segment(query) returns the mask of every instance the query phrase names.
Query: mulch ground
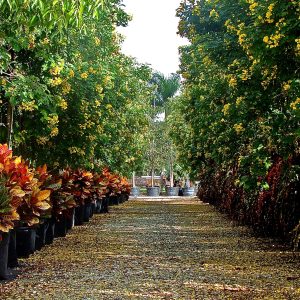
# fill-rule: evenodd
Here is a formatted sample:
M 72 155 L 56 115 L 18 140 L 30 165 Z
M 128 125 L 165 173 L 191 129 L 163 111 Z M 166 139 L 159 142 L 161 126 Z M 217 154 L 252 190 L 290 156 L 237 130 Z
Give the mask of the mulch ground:
M 84 226 L 76 227 L 64 238 L 57 238 L 53 244 L 45 247 L 27 259 L 20 259 L 20 267 L 16 270 L 19 274 L 17 280 L 0 283 L 0 299 L 96 299 L 242 299 L 300 299 L 300 266 L 299 253 L 295 253 L 269 240 L 255 238 L 249 229 L 241 226 L 234 226 L 225 216 L 218 213 L 214 208 L 199 201 L 185 199 L 170 201 L 148 201 L 140 199 L 130 201 L 120 206 L 111 208 L 111 212 L 106 215 L 95 215 L 91 221 Z

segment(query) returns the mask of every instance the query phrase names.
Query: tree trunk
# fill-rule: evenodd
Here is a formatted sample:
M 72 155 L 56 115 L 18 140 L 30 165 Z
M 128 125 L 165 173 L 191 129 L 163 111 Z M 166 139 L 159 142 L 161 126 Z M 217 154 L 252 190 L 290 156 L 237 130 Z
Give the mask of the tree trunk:
M 7 138 L 7 142 L 9 149 L 12 149 L 12 143 L 13 125 L 14 107 L 8 102 L 7 120 L 7 127 L 8 131 Z
M 171 159 L 170 164 L 170 187 L 174 187 L 174 177 L 173 166 L 173 162 Z
M 136 186 L 135 181 L 135 171 L 133 171 L 132 174 L 132 186 L 135 187 Z
M 154 170 L 152 167 L 151 174 L 151 186 L 154 187 Z

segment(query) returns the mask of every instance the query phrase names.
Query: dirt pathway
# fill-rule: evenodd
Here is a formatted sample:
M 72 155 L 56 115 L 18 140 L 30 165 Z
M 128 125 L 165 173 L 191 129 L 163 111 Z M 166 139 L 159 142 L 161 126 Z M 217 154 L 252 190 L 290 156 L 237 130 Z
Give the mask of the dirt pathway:
M 218 213 L 210 206 L 197 201 L 182 200 L 178 201 L 154 201 L 132 200 L 118 207 L 113 207 L 109 215 L 95 215 L 90 222 L 84 226 L 74 228 L 65 238 L 56 239 L 53 244 L 44 248 L 27 259 L 21 260 L 20 274 L 18 279 L 12 282 L 0 284 L 0 299 L 83 299 L 232 299 L 300 299 L 300 263 L 299 256 L 278 246 L 273 245 L 271 241 L 254 238 L 245 227 L 235 227 L 222 215 Z

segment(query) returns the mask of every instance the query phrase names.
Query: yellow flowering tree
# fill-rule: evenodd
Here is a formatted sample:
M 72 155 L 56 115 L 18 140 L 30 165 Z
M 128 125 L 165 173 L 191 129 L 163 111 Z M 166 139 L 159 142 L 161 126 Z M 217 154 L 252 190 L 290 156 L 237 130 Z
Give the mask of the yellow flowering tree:
M 179 149 L 180 156 L 187 166 L 191 166 L 195 177 L 199 176 L 203 184 L 200 193 L 201 197 L 224 208 L 235 217 L 251 224 L 261 232 L 285 236 L 299 221 L 296 216 L 299 212 L 294 193 L 299 187 L 299 121 L 300 114 L 299 97 L 300 93 L 299 70 L 299 15 L 300 9 L 298 1 L 273 1 L 261 0 L 217 1 L 191 0 L 182 2 L 177 13 L 180 18 L 179 33 L 190 40 L 190 45 L 181 48 L 181 74 L 185 80 L 183 93 L 173 111 L 172 124 L 174 131 L 182 123 L 186 123 L 184 134 L 172 134 Z M 289 212 L 287 206 L 293 208 Z

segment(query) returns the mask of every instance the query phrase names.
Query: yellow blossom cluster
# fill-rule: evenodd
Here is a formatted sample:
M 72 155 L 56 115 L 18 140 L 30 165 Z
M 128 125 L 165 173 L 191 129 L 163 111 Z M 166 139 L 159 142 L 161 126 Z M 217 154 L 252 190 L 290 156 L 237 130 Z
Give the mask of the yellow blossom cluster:
M 296 46 L 296 54 L 299 55 L 300 55 L 300 38 L 296 39 L 295 38 Z
M 300 97 L 297 98 L 297 99 L 290 104 L 290 107 L 294 110 L 296 110 L 298 108 L 299 110 L 300 106 Z
M 71 90 L 71 85 L 67 82 L 65 80 L 62 84 L 62 94 L 64 95 L 68 94 Z
M 68 150 L 70 154 L 77 154 L 81 156 L 84 156 L 85 155 L 85 151 L 84 150 L 77 147 L 69 147 Z
M 236 105 L 239 106 L 245 99 L 246 98 L 241 96 L 237 98 L 236 101 Z
M 95 100 L 95 106 L 98 107 L 101 105 L 101 101 L 99 100 Z
M 239 124 L 234 124 L 234 126 L 233 126 L 237 134 L 239 134 L 245 130 L 245 129 L 242 124 L 243 123 L 237 123 Z
M 6 86 L 7 82 L 8 81 L 4 78 L 2 78 L 0 82 L 2 86 Z
M 84 73 L 81 73 L 80 77 L 83 79 L 87 79 L 88 77 L 88 73 L 86 72 L 82 72 Z
M 269 48 L 274 48 L 279 46 L 279 43 L 282 37 L 283 39 L 284 35 L 282 34 L 277 30 L 276 30 L 275 34 L 273 34 L 269 36 L 264 36 L 263 41 L 266 45 L 267 44 L 268 49 Z
M 290 90 L 291 85 L 290 87 L 291 80 L 287 81 L 289 82 L 284 82 L 282 85 L 282 87 L 283 91 L 287 92 L 289 90 Z
M 219 16 L 218 12 L 214 9 L 213 8 L 210 12 L 209 16 L 213 19 L 218 19 L 219 17 Z
M 105 76 L 103 80 L 104 85 L 111 85 L 112 83 L 112 77 L 110 76 Z
M 22 102 L 20 106 L 18 108 L 21 112 L 22 110 L 25 111 L 33 111 L 38 107 L 35 102 L 35 100 L 31 100 L 33 101 L 23 102 Z
M 58 115 L 54 114 L 53 115 L 49 115 L 47 119 L 48 123 L 50 126 L 50 127 L 54 127 L 55 126 L 59 123 L 59 120 Z
M 237 86 L 237 79 L 232 75 L 229 76 L 229 81 L 228 82 L 230 87 L 234 87 L 233 88 Z
M 101 41 L 98 37 L 95 37 L 94 40 L 96 45 L 100 45 Z
M 51 129 L 50 136 L 53 137 L 58 135 L 59 131 L 57 127 L 55 127 Z
M 273 23 L 274 21 L 274 19 L 272 19 L 273 11 L 275 4 L 276 3 L 271 3 L 268 7 L 268 9 L 266 13 L 266 22 L 269 23 Z
M 74 77 L 75 75 L 74 69 L 73 71 L 72 68 L 69 72 L 69 77 Z
M 63 81 L 60 77 L 56 77 L 52 79 L 51 78 L 49 82 L 50 84 L 50 85 L 54 87 L 55 86 L 61 85 Z
M 274 66 L 270 69 L 272 70 L 266 69 L 265 69 L 261 72 L 265 79 L 265 80 L 262 81 L 261 84 L 265 90 L 266 90 L 269 85 L 272 81 L 272 80 L 276 79 L 277 75 L 278 69 L 277 65 Z
M 96 86 L 96 90 L 100 95 L 103 91 L 103 87 L 99 84 L 97 84 Z
M 50 69 L 49 72 L 50 74 L 56 76 L 60 74 L 63 69 L 63 64 L 59 64 L 61 65 L 57 65 Z
M 241 76 L 240 76 L 243 81 L 246 81 L 251 78 L 251 74 L 249 74 L 249 71 L 245 69 L 241 71 L 243 72 L 242 73 Z
M 68 108 L 68 104 L 66 100 L 60 97 L 58 103 L 58 105 L 61 109 L 66 110 Z
M 51 42 L 50 41 L 47 37 L 43 39 L 41 43 L 43 44 L 41 45 L 47 45 Z
M 229 110 L 231 105 L 232 104 L 228 103 L 226 104 L 225 104 L 222 110 L 222 111 L 225 116 L 229 114 Z
M 207 56 L 205 56 L 202 60 L 203 64 L 206 66 L 210 66 L 212 63 L 211 59 Z
M 38 145 L 46 145 L 49 140 L 49 138 L 45 136 L 41 136 L 37 137 L 36 141 Z
M 256 7 L 258 7 L 258 3 L 253 0 L 248 0 L 247 3 L 250 4 L 249 7 L 250 11 L 253 12 L 255 11 Z
M 89 73 L 94 74 L 98 73 L 97 72 L 93 67 L 89 67 Z

